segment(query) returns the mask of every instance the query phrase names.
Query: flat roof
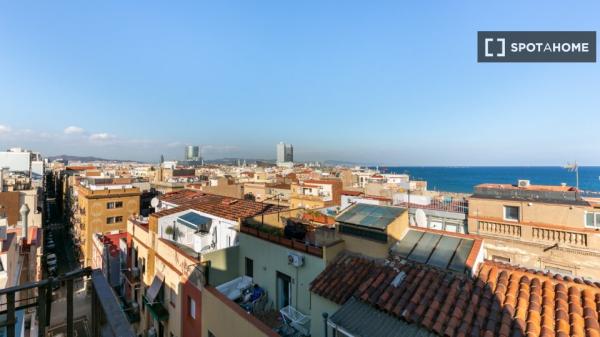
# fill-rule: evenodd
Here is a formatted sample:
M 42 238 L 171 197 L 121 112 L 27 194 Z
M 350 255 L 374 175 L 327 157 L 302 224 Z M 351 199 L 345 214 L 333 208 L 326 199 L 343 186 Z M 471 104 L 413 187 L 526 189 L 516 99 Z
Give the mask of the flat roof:
M 351 207 L 336 218 L 337 222 L 342 222 L 354 225 L 378 229 L 385 229 L 392 222 L 402 214 L 407 209 L 396 207 L 382 206 L 378 205 L 362 204 L 359 203 Z

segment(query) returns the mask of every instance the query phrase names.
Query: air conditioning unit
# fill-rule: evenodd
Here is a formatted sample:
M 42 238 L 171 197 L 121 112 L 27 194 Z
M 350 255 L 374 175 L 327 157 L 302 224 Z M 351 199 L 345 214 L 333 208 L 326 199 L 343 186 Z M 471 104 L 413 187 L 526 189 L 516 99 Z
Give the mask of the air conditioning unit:
M 529 187 L 530 185 L 530 181 L 528 180 L 518 180 L 518 187 Z
M 131 270 L 133 277 L 137 277 L 136 278 L 140 277 L 140 269 L 138 267 L 134 267 L 132 268 L 131 269 Z
M 301 267 L 304 263 L 304 256 L 301 255 L 296 253 L 290 252 L 288 254 L 288 264 L 292 265 L 296 267 Z

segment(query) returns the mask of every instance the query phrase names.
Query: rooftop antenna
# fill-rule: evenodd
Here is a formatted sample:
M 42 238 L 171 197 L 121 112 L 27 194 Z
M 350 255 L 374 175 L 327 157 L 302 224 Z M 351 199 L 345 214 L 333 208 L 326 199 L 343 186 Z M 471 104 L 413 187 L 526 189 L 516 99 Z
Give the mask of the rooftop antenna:
M 572 162 L 574 163 L 566 163 L 568 164 L 563 167 L 571 172 L 575 172 L 576 180 L 576 187 L 579 191 L 579 181 L 578 166 L 577 161 Z

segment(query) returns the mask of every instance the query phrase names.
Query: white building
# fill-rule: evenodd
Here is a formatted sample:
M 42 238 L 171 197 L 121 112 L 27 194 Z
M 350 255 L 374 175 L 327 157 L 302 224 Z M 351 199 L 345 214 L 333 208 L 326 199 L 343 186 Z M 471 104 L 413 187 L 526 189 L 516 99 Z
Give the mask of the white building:
M 214 215 L 195 210 L 188 209 L 184 211 L 179 212 L 159 218 L 158 223 L 160 237 L 188 247 L 197 253 L 204 253 L 215 250 L 223 249 L 237 244 L 237 231 L 235 230 L 237 223 L 234 221 L 218 217 Z
M 14 172 L 23 172 L 29 174 L 32 178 L 41 177 L 44 173 L 44 162 L 40 153 L 20 148 L 13 148 L 0 152 L 0 168 L 8 168 L 9 171 Z

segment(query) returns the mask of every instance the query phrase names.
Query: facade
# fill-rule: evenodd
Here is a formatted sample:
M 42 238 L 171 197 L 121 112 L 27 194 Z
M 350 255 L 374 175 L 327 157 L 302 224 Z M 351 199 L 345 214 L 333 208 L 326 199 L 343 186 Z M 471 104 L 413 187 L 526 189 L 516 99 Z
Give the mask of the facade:
M 89 178 L 80 183 L 76 188 L 76 194 L 77 202 L 73 205 L 75 216 L 74 231 L 76 237 L 80 238 L 80 258 L 85 266 L 90 266 L 92 262 L 93 235 L 97 233 L 101 233 L 125 231 L 126 227 L 127 219 L 132 216 L 140 213 L 140 190 L 127 183 L 120 183 L 114 180 L 98 180 Z
M 338 179 L 326 179 L 322 180 L 307 180 L 291 184 L 290 208 L 305 208 L 309 209 L 322 208 L 341 205 L 342 182 Z
M 474 193 L 469 199 L 468 226 L 469 233 L 478 234 L 485 238 L 486 258 L 492 260 L 548 271 L 558 274 L 580 276 L 600 280 L 600 236 L 597 231 L 600 221 L 600 206 L 581 197 L 578 190 L 572 187 L 531 185 L 526 181 L 521 181 L 519 185 L 499 184 L 484 184 L 476 186 Z
M 41 179 L 44 173 L 45 165 L 40 153 L 34 152 L 20 148 L 12 148 L 5 151 L 0 151 L 0 168 L 6 168 L 10 171 L 15 172 L 22 172 L 27 174 L 32 178 Z
M 279 209 L 275 206 L 242 199 L 236 199 L 189 190 L 183 190 L 162 196 L 158 210 L 145 221 L 141 219 L 129 219 L 126 232 L 131 236 L 131 283 L 139 290 L 132 296 L 132 301 L 140 306 L 140 322 L 136 328 L 139 333 L 150 332 L 161 337 L 188 337 L 197 336 L 201 328 L 201 318 L 203 291 L 206 273 L 204 269 L 207 264 L 214 265 L 216 270 L 232 257 L 225 253 L 229 249 L 236 250 L 239 242 L 237 227 L 241 218 Z M 218 278 L 220 274 L 216 271 L 210 275 Z
M 277 144 L 277 163 L 291 163 L 294 161 L 293 154 L 293 146 L 290 144 L 286 144 L 282 142 L 281 142 Z
M 187 145 L 185 151 L 185 160 L 188 161 L 198 161 L 200 158 L 200 150 L 199 146 L 191 145 Z
M 314 297 L 308 295 L 311 281 L 320 274 L 344 247 L 344 242 L 333 235 L 323 235 L 320 239 L 316 239 L 317 235 L 308 235 L 303 238 L 289 239 L 283 236 L 262 232 L 266 227 L 283 230 L 286 222 L 282 219 L 296 219 L 301 222 L 304 213 L 295 209 L 278 213 L 270 213 L 243 220 L 240 229 L 239 247 L 226 249 L 227 255 L 234 255 L 227 265 L 227 275 L 217 278 L 211 276 L 202 296 L 202 336 L 264 336 L 273 337 L 285 334 L 282 322 L 278 317 L 283 316 L 285 320 L 294 320 L 293 325 L 299 336 L 313 335 L 315 328 L 322 329 L 320 315 L 324 307 L 315 301 Z M 245 304 L 243 298 L 248 297 L 243 289 L 259 289 L 260 297 Z M 214 269 L 223 269 L 221 264 Z M 213 275 L 212 267 L 208 275 Z

